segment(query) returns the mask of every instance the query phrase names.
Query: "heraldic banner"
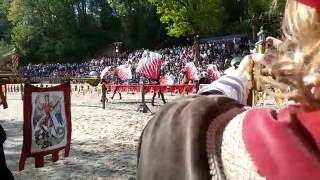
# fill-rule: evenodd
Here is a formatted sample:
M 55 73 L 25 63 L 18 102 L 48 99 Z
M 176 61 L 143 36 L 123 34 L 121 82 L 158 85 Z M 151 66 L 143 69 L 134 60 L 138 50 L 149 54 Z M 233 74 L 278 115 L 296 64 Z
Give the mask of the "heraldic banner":
M 31 157 L 35 158 L 35 168 L 44 167 L 44 156 L 48 155 L 52 155 L 52 161 L 56 161 L 59 160 L 59 151 L 64 150 L 65 157 L 69 157 L 71 138 L 71 111 L 70 84 L 68 83 L 59 86 L 48 88 L 40 88 L 26 84 L 24 90 L 24 102 L 23 106 L 24 110 L 23 139 L 23 145 L 19 165 L 19 171 L 23 171 L 27 157 Z

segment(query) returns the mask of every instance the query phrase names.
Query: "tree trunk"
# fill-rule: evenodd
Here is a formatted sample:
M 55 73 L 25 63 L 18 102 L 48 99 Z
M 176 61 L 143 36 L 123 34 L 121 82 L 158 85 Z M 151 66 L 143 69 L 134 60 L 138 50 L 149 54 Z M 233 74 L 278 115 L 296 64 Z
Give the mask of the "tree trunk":
M 124 38 L 125 44 L 131 48 L 133 47 L 133 42 L 131 34 L 131 30 L 132 28 L 131 24 L 130 17 L 126 16 L 122 16 L 120 17 L 121 25 L 121 26 L 124 32 Z
M 255 21 L 253 21 L 252 24 L 252 39 L 253 43 L 256 42 L 256 30 Z

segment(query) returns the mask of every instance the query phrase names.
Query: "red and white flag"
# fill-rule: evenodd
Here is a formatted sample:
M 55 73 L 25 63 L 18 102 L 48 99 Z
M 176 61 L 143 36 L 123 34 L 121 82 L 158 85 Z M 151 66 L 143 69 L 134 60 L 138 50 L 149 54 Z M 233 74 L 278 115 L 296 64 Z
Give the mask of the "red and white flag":
M 111 66 L 109 66 L 105 67 L 105 68 L 100 74 L 100 78 L 102 81 L 105 77 L 106 76 L 107 76 L 109 71 L 111 68 Z
M 194 63 L 193 62 L 189 62 L 189 64 L 188 62 L 182 70 L 182 72 L 186 73 L 187 79 L 190 80 L 199 80 L 198 71 Z
M 161 71 L 161 67 L 163 62 L 162 57 L 160 54 L 152 52 L 148 52 L 148 55 L 145 54 L 147 53 L 144 53 L 143 58 L 139 61 L 138 66 L 136 70 L 136 72 L 142 74 L 147 77 L 152 79 L 153 80 L 159 80 Z
M 121 65 L 117 67 L 115 73 L 115 74 L 117 77 L 118 78 L 123 81 L 131 80 L 132 78 L 132 73 L 131 66 L 129 65 Z
M 165 75 L 165 76 L 161 78 L 160 83 L 160 85 L 174 85 L 174 80 L 173 76 L 169 75 Z
M 209 78 L 214 81 L 218 79 L 222 76 L 222 73 L 220 71 L 219 72 L 217 67 L 218 66 L 212 64 L 208 65 L 208 66 L 207 70 Z

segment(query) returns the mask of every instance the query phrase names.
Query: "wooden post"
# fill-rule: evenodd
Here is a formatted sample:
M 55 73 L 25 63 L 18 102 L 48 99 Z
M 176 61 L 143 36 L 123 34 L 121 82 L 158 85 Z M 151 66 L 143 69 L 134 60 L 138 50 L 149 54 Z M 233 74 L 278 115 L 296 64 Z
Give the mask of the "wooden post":
M 7 90 L 8 92 L 7 84 L 4 84 L 5 88 L 5 97 L 7 97 L 7 92 L 8 94 Z
M 21 95 L 21 99 L 23 102 L 24 98 L 24 89 L 23 84 L 20 85 Z
M 145 86 L 145 81 L 143 81 L 142 88 L 142 101 L 140 105 L 139 106 L 137 111 L 139 112 L 139 111 L 144 113 L 148 113 L 148 112 L 152 113 L 148 106 L 146 105 L 145 100 L 145 93 L 146 95 Z
M 102 95 L 101 100 L 102 104 L 102 108 L 105 109 L 106 104 L 105 100 L 106 102 L 106 86 L 105 88 L 104 84 L 102 84 Z

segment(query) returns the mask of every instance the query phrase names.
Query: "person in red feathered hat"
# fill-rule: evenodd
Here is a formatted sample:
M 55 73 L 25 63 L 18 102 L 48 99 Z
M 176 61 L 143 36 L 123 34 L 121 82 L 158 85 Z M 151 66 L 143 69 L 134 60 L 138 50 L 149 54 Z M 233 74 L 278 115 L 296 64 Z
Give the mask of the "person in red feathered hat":
M 222 77 L 199 91 L 199 95 L 178 99 L 162 107 L 149 122 L 144 130 L 138 147 L 137 170 L 137 179 L 141 180 L 156 179 L 166 180 L 170 179 L 181 180 L 188 179 L 197 180 L 224 179 L 231 180 L 248 179 L 287 180 L 320 180 L 320 174 L 320 38 L 320 0 L 287 0 L 282 27 L 283 35 L 283 41 L 269 37 L 266 41 L 273 45 L 263 54 L 253 54 L 245 57 L 235 71 Z M 255 108 L 247 107 L 247 101 L 252 84 L 253 64 L 261 64 L 267 66 L 274 76 L 274 80 L 267 79 L 270 83 L 284 91 L 290 88 L 289 98 L 292 102 L 283 108 Z

